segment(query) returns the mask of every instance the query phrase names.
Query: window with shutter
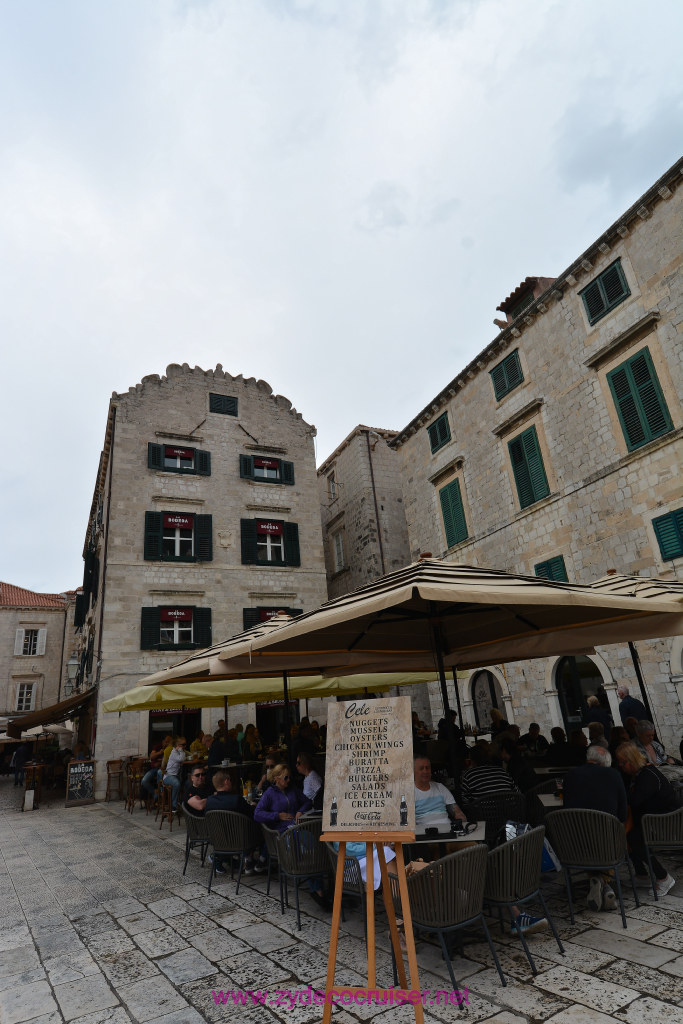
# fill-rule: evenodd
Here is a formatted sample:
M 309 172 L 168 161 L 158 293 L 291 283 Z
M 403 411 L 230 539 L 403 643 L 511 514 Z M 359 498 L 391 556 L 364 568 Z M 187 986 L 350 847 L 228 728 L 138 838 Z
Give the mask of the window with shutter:
M 209 412 L 233 416 L 237 416 L 238 412 L 238 400 L 235 396 L 230 396 L 214 393 L 209 393 Z
M 292 485 L 294 484 L 294 470 L 293 463 L 270 457 L 240 455 L 240 474 L 242 478 L 263 482 Z
M 141 608 L 141 650 L 178 650 L 202 649 L 211 645 L 211 609 L 191 607 L 168 606 Z
M 451 438 L 450 428 L 447 413 L 443 413 L 438 419 L 427 428 L 431 452 L 434 453 L 444 446 Z
M 19 712 L 27 712 L 33 710 L 35 688 L 33 683 L 20 683 L 17 688 L 17 699 L 16 710 Z
M 672 430 L 673 426 L 648 348 L 646 347 L 606 375 L 618 413 L 628 450 L 631 451 Z
M 589 323 L 593 325 L 631 294 L 619 259 L 607 268 L 593 281 L 579 293 L 584 303 L 585 308 Z
M 565 565 L 564 559 L 562 555 L 540 562 L 534 566 L 534 572 L 537 577 L 560 582 L 568 582 L 568 578 Z
M 446 537 L 447 546 L 450 547 L 466 539 L 468 535 L 459 481 L 457 479 L 440 489 L 439 495 Z
M 211 458 L 209 452 L 177 445 L 150 443 L 148 445 L 148 467 L 159 471 L 179 473 L 193 475 L 211 475 Z
M 212 516 L 172 512 L 145 512 L 145 521 L 144 558 L 148 560 L 180 561 L 187 562 L 212 560 Z
M 517 437 L 508 443 L 508 447 L 521 510 L 550 494 L 549 488 L 535 426 L 531 426 Z
M 298 531 L 298 524 L 269 519 L 243 520 L 241 522 L 241 542 L 242 564 L 275 564 L 293 566 L 300 566 L 300 555 Z
M 662 559 L 671 560 L 683 556 L 683 507 L 653 520 L 653 526 L 659 546 Z
M 524 381 L 518 350 L 516 350 L 507 356 L 489 372 L 494 389 L 495 399 L 500 400 Z
M 289 616 L 294 617 L 302 615 L 304 610 L 300 609 L 277 607 L 267 607 L 243 608 L 243 626 L 244 630 L 250 629 L 274 617 L 278 612 L 283 611 Z
M 84 624 L 87 611 L 85 597 L 82 593 L 77 595 L 75 600 L 74 617 L 74 627 L 79 628 Z
M 44 655 L 46 651 L 46 645 L 47 629 L 43 628 L 29 628 L 25 629 L 17 629 L 15 633 L 15 641 L 14 652 L 15 656 L 34 657 Z

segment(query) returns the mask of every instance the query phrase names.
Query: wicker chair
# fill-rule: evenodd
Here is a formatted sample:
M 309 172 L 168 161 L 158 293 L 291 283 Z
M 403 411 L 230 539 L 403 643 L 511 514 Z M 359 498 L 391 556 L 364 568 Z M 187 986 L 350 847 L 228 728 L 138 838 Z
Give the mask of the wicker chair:
M 540 887 L 541 869 L 545 829 L 541 826 L 499 846 L 488 854 L 483 902 L 500 910 L 507 908 L 512 923 L 514 919 L 512 907 L 532 901 L 540 902 L 560 951 L 565 952 Z M 520 930 L 519 935 L 533 974 L 538 974 L 524 935 Z
M 661 851 L 680 850 L 683 846 L 683 807 L 665 814 L 643 814 L 641 826 L 646 852 L 649 872 L 655 900 L 658 900 L 656 885 L 651 859 L 651 851 Z
M 285 903 L 288 907 L 288 880 L 292 879 L 294 886 L 297 920 L 297 930 L 301 929 L 299 897 L 299 883 L 304 880 L 316 877 L 329 875 L 330 867 L 326 852 L 320 840 L 323 822 L 319 819 L 302 820 L 279 835 L 278 844 L 281 914 L 285 913 Z
M 274 865 L 278 865 L 278 855 L 279 851 L 278 842 L 280 833 L 261 823 L 261 827 L 266 847 L 267 855 L 267 883 L 266 894 L 269 895 L 270 891 L 272 869 Z
M 116 760 L 110 760 L 106 762 L 107 780 L 107 784 L 105 796 L 105 801 L 108 802 L 112 799 L 112 792 L 115 788 L 118 800 L 122 798 L 124 772 L 123 774 L 123 763 L 121 759 Z
M 194 810 L 184 802 L 182 806 L 186 824 L 185 860 L 183 871 L 183 875 L 185 874 L 191 850 L 199 846 L 202 866 L 204 866 L 209 840 L 205 817 Z
M 246 856 L 251 855 L 254 849 L 261 846 L 261 835 L 260 828 L 251 818 L 233 811 L 213 810 L 206 812 L 204 819 L 206 823 L 208 840 L 214 851 L 208 883 L 208 890 L 210 894 L 214 871 L 214 858 L 229 859 L 232 865 L 232 856 L 239 856 L 239 863 L 236 892 L 238 894 Z
M 595 874 L 612 870 L 616 886 L 623 926 L 627 928 L 619 870 L 624 863 L 628 869 L 636 905 L 640 905 L 637 895 L 632 867 L 628 856 L 626 834 L 623 824 L 613 815 L 597 810 L 567 808 L 549 812 L 546 819 L 546 824 L 554 850 L 564 870 L 570 913 L 570 921 L 574 924 L 571 872 L 577 871 Z
M 500 832 L 507 821 L 527 822 L 527 805 L 525 796 L 520 793 L 509 791 L 494 792 L 466 806 L 465 810 L 468 820 L 475 821 L 484 821 L 486 825 L 485 841 L 489 848 L 494 848 L 497 844 Z
M 480 844 L 440 859 L 407 878 L 407 884 L 413 929 L 437 933 L 454 991 L 460 988 L 455 978 L 450 953 L 444 937 L 475 923 L 481 924 L 503 987 L 507 984 L 483 914 L 484 885 L 486 876 L 487 850 L 485 845 Z M 392 897 L 397 914 L 402 914 L 398 877 L 392 874 L 389 878 Z
M 360 900 L 364 926 L 364 933 L 367 942 L 366 888 L 361 874 L 359 862 L 356 858 L 346 855 L 343 870 L 342 895 L 351 896 Z M 335 881 L 338 859 L 338 854 L 331 842 L 325 844 L 330 864 L 332 877 Z M 341 912 L 341 919 L 345 921 L 344 908 L 342 903 Z

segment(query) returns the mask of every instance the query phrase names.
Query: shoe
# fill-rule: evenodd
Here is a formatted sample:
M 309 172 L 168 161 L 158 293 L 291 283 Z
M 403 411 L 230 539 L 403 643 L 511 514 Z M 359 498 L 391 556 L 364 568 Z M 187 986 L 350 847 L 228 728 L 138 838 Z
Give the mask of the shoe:
M 665 878 L 657 881 L 656 886 L 657 895 L 660 896 L 666 895 L 676 884 L 676 879 L 667 873 Z
M 244 862 L 243 873 L 245 875 L 254 875 L 254 861 L 250 858 L 246 858 Z
M 547 929 L 548 923 L 546 918 L 534 917 L 525 913 L 519 913 L 512 926 L 512 931 L 516 933 L 526 934 L 530 934 Z
M 332 905 L 328 898 L 315 892 L 310 894 L 315 903 L 324 910 L 331 911 Z
M 257 874 L 264 874 L 267 870 L 267 862 L 260 858 L 254 863 L 254 872 Z
M 616 909 L 618 905 L 617 897 L 610 885 L 604 884 L 602 896 L 603 900 L 602 905 L 602 909 L 606 911 L 611 911 Z
M 590 880 L 587 904 L 588 908 L 593 911 L 598 911 L 602 909 L 603 885 L 601 879 L 597 876 L 592 876 Z
M 225 874 L 225 870 L 223 866 L 216 861 L 213 854 L 209 854 L 209 859 L 213 866 L 214 873 L 217 875 Z

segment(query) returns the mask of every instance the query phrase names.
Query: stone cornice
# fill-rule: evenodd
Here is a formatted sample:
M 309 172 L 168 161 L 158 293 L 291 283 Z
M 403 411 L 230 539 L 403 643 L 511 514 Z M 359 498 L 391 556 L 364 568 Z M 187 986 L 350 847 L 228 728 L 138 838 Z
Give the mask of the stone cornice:
M 655 310 L 650 310 L 630 326 L 604 345 L 584 361 L 584 365 L 591 368 L 597 368 L 635 340 L 653 330 L 656 324 L 660 319 L 660 313 Z
M 502 437 L 517 425 L 531 416 L 541 408 L 544 402 L 543 397 L 539 397 L 524 405 L 523 407 L 493 428 L 492 432 L 495 436 Z

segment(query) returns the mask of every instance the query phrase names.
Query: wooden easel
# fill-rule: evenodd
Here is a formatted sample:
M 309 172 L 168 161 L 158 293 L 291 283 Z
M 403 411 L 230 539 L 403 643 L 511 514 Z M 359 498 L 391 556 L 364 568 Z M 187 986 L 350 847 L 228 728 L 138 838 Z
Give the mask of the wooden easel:
M 399 982 L 402 989 L 419 990 L 418 970 L 407 885 L 402 844 L 414 841 L 415 833 L 397 832 L 368 832 L 358 833 L 330 831 L 321 835 L 321 842 L 339 842 L 327 973 L 325 990 L 326 997 L 322 1021 L 326 1024 L 330 1024 L 332 1004 L 327 997 L 335 988 L 334 979 L 341 915 L 342 893 L 346 843 L 352 841 L 366 843 L 366 901 L 368 968 L 368 990 L 376 989 L 375 917 L 374 912 L 374 865 L 373 846 L 377 847 L 384 903 L 387 915 Z M 391 843 L 395 845 L 397 875 L 403 915 L 410 980 L 410 987 L 406 977 L 395 912 L 390 892 L 389 878 L 384 853 L 384 845 Z M 421 1003 L 413 1004 L 416 1024 L 424 1024 L 423 1008 Z M 342 986 L 345 993 L 363 992 L 363 989 Z

